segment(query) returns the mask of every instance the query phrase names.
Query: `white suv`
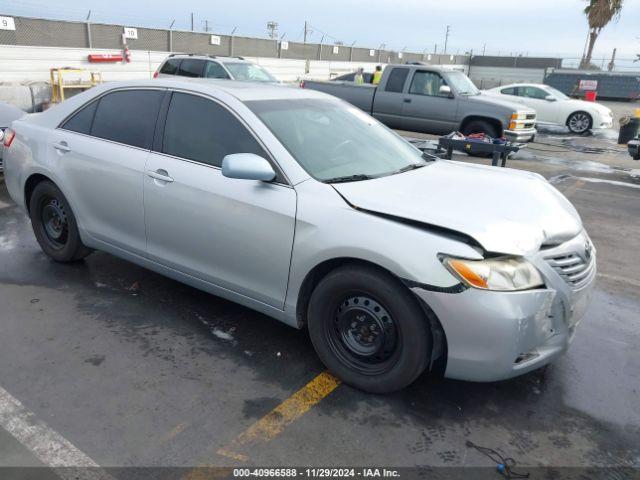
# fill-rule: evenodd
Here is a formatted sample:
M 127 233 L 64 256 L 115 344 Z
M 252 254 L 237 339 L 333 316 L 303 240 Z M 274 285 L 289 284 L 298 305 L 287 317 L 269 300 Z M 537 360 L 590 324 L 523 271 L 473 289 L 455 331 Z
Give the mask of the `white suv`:
M 243 81 L 278 83 L 276 79 L 266 70 L 260 66 L 246 60 L 242 57 L 223 57 L 187 54 L 172 54 L 163 62 L 154 74 L 154 78 L 178 75 L 186 77 L 199 78 L 229 79 Z

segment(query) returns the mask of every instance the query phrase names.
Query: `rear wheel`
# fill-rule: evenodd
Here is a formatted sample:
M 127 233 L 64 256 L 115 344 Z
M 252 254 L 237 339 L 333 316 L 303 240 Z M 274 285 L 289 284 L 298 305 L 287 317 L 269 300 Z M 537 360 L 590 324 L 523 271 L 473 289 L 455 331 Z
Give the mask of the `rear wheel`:
M 592 128 L 593 122 L 592 117 L 587 113 L 582 111 L 578 111 L 571 114 L 567 121 L 567 126 L 572 133 L 580 134 L 584 133 L 588 131 Z
M 312 342 L 319 356 L 329 370 L 347 383 L 365 391 L 376 393 L 386 393 L 398 390 L 410 384 L 424 371 L 431 353 L 431 337 L 427 319 L 416 300 L 406 288 L 396 279 L 373 268 L 353 265 L 342 267 L 330 273 L 320 281 L 312 294 L 308 310 L 309 330 Z
M 499 134 L 498 129 L 492 124 L 486 121 L 482 120 L 472 120 L 465 125 L 462 129 L 461 133 L 468 135 L 476 133 L 483 133 L 488 136 L 494 138 L 498 138 Z M 477 153 L 475 154 L 469 154 L 470 156 L 483 157 L 489 157 L 492 155 L 489 153 Z
M 42 181 L 35 188 L 29 201 L 31 222 L 37 241 L 44 252 L 53 259 L 60 262 L 67 262 L 81 260 L 92 251 L 83 245 L 80 238 L 75 217 L 65 197 L 56 185 L 50 181 Z

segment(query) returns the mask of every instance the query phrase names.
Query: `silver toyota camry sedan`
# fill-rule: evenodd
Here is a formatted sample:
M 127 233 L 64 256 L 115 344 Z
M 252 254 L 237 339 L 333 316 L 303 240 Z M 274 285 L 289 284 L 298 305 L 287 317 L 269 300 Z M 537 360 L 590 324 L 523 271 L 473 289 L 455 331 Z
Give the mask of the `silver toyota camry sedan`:
M 511 378 L 545 365 L 566 351 L 586 307 L 596 273 L 596 253 L 575 209 L 562 194 L 538 174 L 429 158 L 367 114 L 335 98 L 310 90 L 235 82 L 163 79 L 104 84 L 70 99 L 51 110 L 15 121 L 4 137 L 6 181 L 11 196 L 30 217 L 37 241 L 48 256 L 59 262 L 79 261 L 97 248 L 203 290 L 244 305 L 308 332 L 319 357 L 330 371 L 348 383 L 369 392 L 390 392 L 408 385 L 426 370 L 462 380 L 493 381 Z

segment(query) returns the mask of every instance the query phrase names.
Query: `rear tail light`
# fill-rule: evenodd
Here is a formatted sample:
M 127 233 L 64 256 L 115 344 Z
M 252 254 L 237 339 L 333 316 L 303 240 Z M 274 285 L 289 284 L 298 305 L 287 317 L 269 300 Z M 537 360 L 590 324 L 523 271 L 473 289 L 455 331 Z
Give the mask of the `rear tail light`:
M 158 77 L 159 73 L 158 71 L 155 71 L 153 75 L 153 77 L 154 79 Z
M 301 89 L 302 88 L 305 88 L 305 82 L 306 81 L 302 80 L 299 85 Z
M 15 132 L 9 128 L 7 128 L 4 132 L 4 136 L 3 143 L 5 148 L 6 148 L 10 147 L 15 137 Z

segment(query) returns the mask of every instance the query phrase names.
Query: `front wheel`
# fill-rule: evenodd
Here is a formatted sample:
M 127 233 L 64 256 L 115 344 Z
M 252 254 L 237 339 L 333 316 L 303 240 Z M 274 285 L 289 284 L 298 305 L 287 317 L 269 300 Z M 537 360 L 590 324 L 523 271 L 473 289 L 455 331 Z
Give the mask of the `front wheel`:
M 90 254 L 91 250 L 84 246 L 80 238 L 75 217 L 64 195 L 55 184 L 50 181 L 42 181 L 35 188 L 29 201 L 29 210 L 33 231 L 40 246 L 45 253 L 54 260 L 60 262 L 69 262 L 79 260 Z
M 371 267 L 352 265 L 334 270 L 321 280 L 313 292 L 308 309 L 308 321 L 311 340 L 320 358 L 330 371 L 347 383 L 362 390 L 375 393 L 387 393 L 401 389 L 413 382 L 425 369 L 430 356 L 432 343 L 428 320 L 414 297 L 398 280 Z
M 570 115 L 567 121 L 567 126 L 569 130 L 573 133 L 578 134 L 582 134 L 588 131 L 592 128 L 593 122 L 592 118 L 589 114 L 585 112 L 579 111 L 580 112 L 575 112 Z

